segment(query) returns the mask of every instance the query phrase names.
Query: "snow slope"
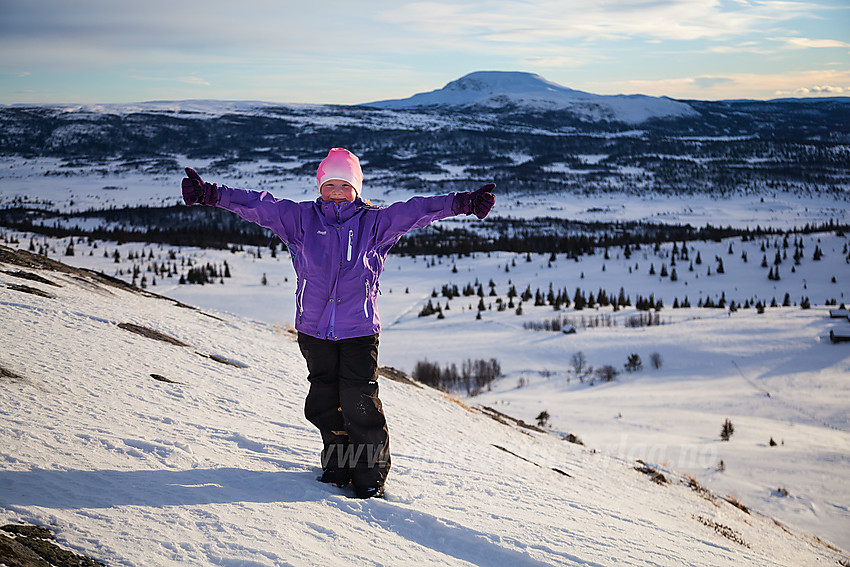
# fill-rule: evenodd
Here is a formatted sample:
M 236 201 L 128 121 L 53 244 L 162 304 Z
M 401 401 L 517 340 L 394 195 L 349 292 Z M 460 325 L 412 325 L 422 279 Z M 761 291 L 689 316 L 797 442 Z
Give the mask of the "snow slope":
M 393 439 L 393 466 L 385 500 L 355 501 L 348 493 L 315 482 L 319 437 L 302 416 L 301 405 L 306 389 L 303 364 L 291 336 L 274 326 L 219 312 L 199 310 L 79 272 L 53 271 L 3 249 L 0 277 L 0 318 L 11 323 L 0 326 L 0 420 L 0 523 L 23 521 L 52 526 L 62 543 L 112 565 L 314 565 L 318 564 L 433 565 L 774 565 L 834 564 L 842 556 L 830 547 L 753 511 L 749 513 L 699 488 L 674 471 L 663 470 L 667 483 L 657 484 L 633 462 L 560 440 L 559 436 L 493 420 L 481 407 L 465 405 L 439 392 L 383 379 L 382 392 Z M 185 346 L 157 340 L 151 330 L 182 342 Z M 149 331 L 146 337 L 128 330 L 127 322 Z
M 538 75 L 524 72 L 478 71 L 466 75 L 434 91 L 416 94 L 409 98 L 371 102 L 364 105 L 381 108 L 398 109 L 433 107 L 475 107 L 498 108 L 516 106 L 523 110 L 568 110 L 587 120 L 609 120 L 638 124 L 652 118 L 676 118 L 699 115 L 689 104 L 664 97 L 660 98 L 643 95 L 597 95 L 571 89 L 546 80 Z
M 801 531 L 823 537 L 845 548 L 850 547 L 850 489 L 833 481 L 845 473 L 849 451 L 847 409 L 850 405 L 850 355 L 845 346 L 828 344 L 829 329 L 847 328 L 848 322 L 828 318 L 823 302 L 830 298 L 846 303 L 850 266 L 844 261 L 848 240 L 831 232 L 790 237 L 788 256 L 780 266 L 781 280 L 771 281 L 758 260 L 765 255 L 772 262 L 780 238 L 689 243 L 690 259 L 703 258 L 692 270 L 679 258 L 677 282 L 658 274 L 665 264 L 672 270 L 671 244 L 635 250 L 627 260 L 619 247 L 575 260 L 505 253 L 477 254 L 467 257 L 389 257 L 379 305 L 384 323 L 380 361 L 411 373 L 418 360 L 460 365 L 465 359 L 498 359 L 505 376 L 479 399 L 529 422 L 546 409 L 554 432 L 577 434 L 592 448 L 632 461 L 640 457 L 692 475 L 709 488 L 736 498 Z M 156 247 L 144 244 L 77 243 L 75 257 L 63 256 L 69 241 L 35 238 L 34 243 L 54 257 L 129 280 L 134 267 L 140 267 L 149 288 L 189 304 L 236 313 L 282 328 L 292 323 L 295 278 L 285 254 L 241 252 Z M 652 294 L 666 306 L 658 316 L 662 325 L 632 329 L 627 322 L 638 313 L 632 307 L 612 314 L 611 308 L 561 311 L 525 302 L 522 315 L 492 308 L 476 321 L 478 296 L 432 299 L 444 307 L 445 320 L 416 316 L 435 291 L 448 282 L 462 288 L 477 281 L 487 290 L 492 279 L 498 297 L 484 297 L 491 308 L 499 298 L 507 302 L 507 287 L 559 290 L 616 293 L 622 286 L 631 299 Z M 570 358 L 580 350 L 592 367 L 613 364 L 621 373 L 614 384 L 590 387 L 576 380 Z M 176 284 L 187 260 L 201 265 L 230 266 L 232 278 L 207 286 Z M 750 309 L 670 309 L 687 295 L 692 304 L 705 300 L 782 302 L 787 293 L 791 307 L 769 307 L 763 315 Z M 579 334 L 569 336 L 528 330 L 523 326 L 548 320 L 563 316 L 579 327 Z M 635 374 L 622 374 L 622 364 L 632 352 L 641 355 L 646 370 Z M 720 424 L 729 417 L 739 429 L 731 443 L 719 443 Z M 178 265 L 172 277 L 150 272 L 151 263 Z M 793 244 L 798 242 L 806 251 L 798 266 L 793 266 Z M 651 368 L 651 355 L 659 353 L 664 368 Z M 816 306 L 804 311 L 798 305 L 805 296 Z M 725 274 L 717 273 L 716 257 L 723 258 Z M 811 260 L 816 247 L 825 253 L 821 261 Z M 24 234 L 18 244 L 26 248 L 32 240 Z M 767 442 L 772 436 L 780 447 L 769 448 Z M 718 471 L 719 460 L 730 466 Z

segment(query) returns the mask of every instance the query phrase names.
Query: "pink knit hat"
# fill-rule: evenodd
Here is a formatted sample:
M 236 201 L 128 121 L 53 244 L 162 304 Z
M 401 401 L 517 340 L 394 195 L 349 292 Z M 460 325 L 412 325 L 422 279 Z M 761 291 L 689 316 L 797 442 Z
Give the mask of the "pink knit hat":
M 328 155 L 320 164 L 317 171 L 317 185 L 320 190 L 323 183 L 329 180 L 340 180 L 348 182 L 355 190 L 358 197 L 361 193 L 362 187 L 363 176 L 358 157 L 346 149 L 340 148 L 334 148 L 329 151 Z

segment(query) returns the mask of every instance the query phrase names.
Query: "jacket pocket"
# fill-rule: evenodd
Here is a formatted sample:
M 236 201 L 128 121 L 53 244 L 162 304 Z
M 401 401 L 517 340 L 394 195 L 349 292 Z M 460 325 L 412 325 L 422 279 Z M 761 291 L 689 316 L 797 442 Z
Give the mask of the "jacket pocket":
M 346 257 L 349 262 L 351 261 L 352 257 L 353 239 L 354 233 L 352 229 L 350 229 L 348 234 L 348 238 L 347 255 Z
M 368 309 L 370 297 L 370 286 L 368 280 L 365 283 L 365 298 L 363 306 L 364 316 L 367 320 L 369 317 L 369 311 Z
M 296 297 L 296 301 L 299 318 L 303 315 L 303 297 L 307 282 L 306 278 L 302 280 L 301 285 L 297 292 Z

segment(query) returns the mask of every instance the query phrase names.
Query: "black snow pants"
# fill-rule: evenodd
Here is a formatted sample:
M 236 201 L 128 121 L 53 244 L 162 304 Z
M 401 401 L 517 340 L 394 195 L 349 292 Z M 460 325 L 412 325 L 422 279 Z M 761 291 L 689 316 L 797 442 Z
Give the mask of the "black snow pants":
M 360 337 L 335 341 L 319 339 L 299 332 L 298 343 L 307 364 L 310 389 L 305 402 L 305 417 L 319 429 L 324 446 L 321 456 L 322 469 L 349 469 L 355 487 L 375 487 L 383 485 L 390 467 L 389 434 L 378 391 L 378 335 Z

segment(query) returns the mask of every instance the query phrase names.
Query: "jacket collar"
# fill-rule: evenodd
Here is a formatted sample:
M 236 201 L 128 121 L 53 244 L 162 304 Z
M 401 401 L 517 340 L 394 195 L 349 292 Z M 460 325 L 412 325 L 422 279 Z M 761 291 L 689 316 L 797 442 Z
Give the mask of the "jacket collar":
M 331 201 L 323 201 L 320 196 L 316 201 L 322 214 L 329 223 L 336 224 L 345 223 L 357 214 L 361 210 L 367 207 L 359 196 L 352 202 L 344 202 L 337 204 Z

